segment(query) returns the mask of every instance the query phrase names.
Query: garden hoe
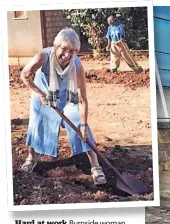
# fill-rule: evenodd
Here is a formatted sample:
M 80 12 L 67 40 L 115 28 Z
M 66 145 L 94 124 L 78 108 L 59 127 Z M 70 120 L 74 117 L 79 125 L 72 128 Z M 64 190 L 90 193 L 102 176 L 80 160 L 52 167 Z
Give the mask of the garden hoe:
M 108 167 L 108 168 L 112 170 L 115 176 L 116 187 L 125 192 L 131 195 L 148 193 L 149 191 L 146 185 L 142 182 L 136 178 L 125 172 L 124 171 L 121 175 L 118 171 L 107 159 L 103 156 L 91 142 L 87 139 L 86 143 L 91 147 L 91 148 L 100 158 Z M 83 138 L 80 130 L 64 115 L 59 109 L 52 106 L 51 106 L 62 118 L 62 119 L 70 125 L 73 130 L 77 133 L 81 140 L 83 140 Z
M 145 75 L 145 71 L 143 71 L 143 69 L 137 65 L 137 64 L 133 58 L 133 56 L 132 56 L 130 51 L 127 46 L 125 42 L 124 44 L 124 41 L 121 39 L 122 40 L 118 41 L 118 46 L 121 46 L 122 50 L 123 48 L 124 50 L 129 57 L 134 66 L 134 68 L 135 68 L 137 72 L 138 70 L 140 74 L 142 71 Z

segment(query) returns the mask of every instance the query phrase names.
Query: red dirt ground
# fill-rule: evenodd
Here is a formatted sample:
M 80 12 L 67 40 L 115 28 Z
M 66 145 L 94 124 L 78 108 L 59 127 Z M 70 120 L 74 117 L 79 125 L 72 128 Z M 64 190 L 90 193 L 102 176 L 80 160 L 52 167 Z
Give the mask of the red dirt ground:
M 138 126 L 149 138 L 145 143 L 139 134 L 138 140 L 134 140 L 134 144 L 121 148 L 115 148 L 114 135 L 109 135 L 109 130 L 107 133 L 107 127 L 101 126 L 100 128 L 106 131 L 104 136 L 101 132 L 96 132 L 95 139 L 99 150 L 115 167 L 119 168 L 120 173 L 124 169 L 136 170 L 136 172 L 130 172 L 134 176 L 146 184 L 150 188 L 150 193 L 143 195 L 135 195 L 131 196 L 115 188 L 115 178 L 112 171 L 107 168 L 105 164 L 101 163 L 107 178 L 107 184 L 99 187 L 94 187 L 90 172 L 90 165 L 85 153 L 77 156 L 71 157 L 71 151 L 63 128 L 60 135 L 59 152 L 59 156 L 55 162 L 49 156 L 38 155 L 39 162 L 34 172 L 30 174 L 23 172 L 20 168 L 27 155 L 27 148 L 25 145 L 25 141 L 27 129 L 29 108 L 28 101 L 29 97 L 29 93 L 19 77 L 21 69 L 16 66 L 10 66 L 10 73 L 11 107 L 11 128 L 12 136 L 13 170 L 14 205 L 35 204 L 53 204 L 101 202 L 111 202 L 149 200 L 153 200 L 152 152 L 151 138 L 150 133 L 150 125 L 148 124 L 149 110 L 144 112 L 147 113 L 146 120 L 143 113 L 139 117 L 140 123 L 132 124 L 137 133 Z M 149 72 L 138 75 L 131 72 L 120 72 L 116 74 L 99 71 L 94 70 L 86 73 L 87 88 L 91 97 L 90 91 L 99 84 L 99 90 L 103 88 L 108 89 L 108 86 L 123 89 L 130 93 L 134 91 L 135 94 L 144 91 L 148 92 L 150 83 Z M 91 117 L 92 130 L 96 130 L 98 126 L 93 126 L 94 124 Z M 89 115 L 93 117 L 93 105 Z M 17 113 L 25 108 L 21 115 Z M 103 119 L 103 116 L 97 119 Z M 117 143 L 122 143 L 121 141 Z

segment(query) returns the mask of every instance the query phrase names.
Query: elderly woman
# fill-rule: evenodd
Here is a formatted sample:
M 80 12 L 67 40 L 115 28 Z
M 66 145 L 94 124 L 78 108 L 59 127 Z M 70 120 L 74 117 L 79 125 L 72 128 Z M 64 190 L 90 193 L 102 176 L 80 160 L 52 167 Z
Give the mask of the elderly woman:
M 61 126 L 65 128 L 69 139 L 73 155 L 84 152 L 86 152 L 91 165 L 91 171 L 95 186 L 96 185 L 105 184 L 106 180 L 103 171 L 98 162 L 97 156 L 84 141 L 80 140 L 75 131 L 65 122 L 62 119 L 49 105 L 57 106 L 71 121 L 74 125 L 80 129 L 85 141 L 88 137 L 92 143 L 95 144 L 92 134 L 87 122 L 88 116 L 88 103 L 86 94 L 86 90 L 84 70 L 80 60 L 76 55 L 80 48 L 80 42 L 79 37 L 75 31 L 71 28 L 64 28 L 56 35 L 53 45 L 55 46 L 43 49 L 40 53 L 36 54 L 33 58 L 23 69 L 21 74 L 21 78 L 26 85 L 32 89 L 29 124 L 26 143 L 29 147 L 28 157 L 22 167 L 24 171 L 32 172 L 37 164 L 36 153 L 43 154 L 53 157 L 57 157 L 58 139 Z M 34 83 L 31 78 L 32 74 L 35 74 Z

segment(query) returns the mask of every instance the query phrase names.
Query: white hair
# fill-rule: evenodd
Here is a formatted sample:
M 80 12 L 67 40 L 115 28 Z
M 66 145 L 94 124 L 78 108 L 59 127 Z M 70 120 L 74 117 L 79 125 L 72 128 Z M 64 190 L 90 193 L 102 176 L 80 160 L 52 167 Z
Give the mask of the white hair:
M 68 43 L 69 45 L 71 44 L 75 50 L 79 51 L 80 49 L 80 40 L 78 35 L 74 29 L 70 28 L 66 28 L 68 27 L 64 28 L 63 28 L 57 35 L 54 40 L 53 45 L 56 46 L 60 46 L 63 41 Z

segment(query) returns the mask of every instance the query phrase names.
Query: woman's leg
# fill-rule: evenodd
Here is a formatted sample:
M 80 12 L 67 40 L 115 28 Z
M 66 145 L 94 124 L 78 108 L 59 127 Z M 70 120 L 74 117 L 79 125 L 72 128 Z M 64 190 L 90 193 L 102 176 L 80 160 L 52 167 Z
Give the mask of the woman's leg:
M 91 150 L 92 151 L 88 151 L 87 154 L 88 157 L 91 165 L 91 169 L 92 175 L 94 182 L 95 185 L 105 184 L 106 183 L 106 179 L 102 169 L 99 164 L 97 156 L 95 152 Z
M 92 150 L 88 151 L 87 150 L 87 155 L 89 159 L 89 161 L 91 165 L 91 167 L 98 166 L 99 166 L 99 164 L 98 159 L 96 153 Z
M 81 141 L 76 132 L 65 122 L 64 123 L 71 146 L 73 155 L 76 154 L 83 152 L 86 152 L 89 159 L 89 161 L 91 165 L 91 169 L 94 182 L 95 185 L 99 184 L 103 184 L 107 182 L 106 181 L 105 176 L 101 167 L 100 167 L 96 153 L 93 151 L 91 149 L 88 145 L 88 144 Z M 67 118 L 79 129 L 80 129 L 80 116 L 78 108 L 78 105 L 71 104 L 67 104 L 65 108 L 64 109 L 64 113 Z M 94 146 L 95 144 L 91 131 L 89 127 L 88 128 L 87 126 L 88 130 L 89 139 Z
M 23 170 L 28 172 L 32 172 L 37 163 L 36 158 L 36 153 L 42 154 L 55 157 L 57 156 L 57 152 L 58 140 L 57 136 L 59 135 L 59 127 L 62 119 L 61 118 L 53 109 L 45 105 L 42 105 L 38 95 L 36 93 L 32 92 L 30 107 L 30 112 L 28 130 L 27 135 L 26 144 L 28 147 L 28 156 L 22 167 Z M 45 92 L 46 88 L 44 74 L 39 70 L 38 70 L 35 77 L 34 81 L 35 83 L 41 90 Z
M 33 148 L 29 146 L 28 151 L 28 156 L 25 161 L 21 168 L 22 170 L 27 172 L 31 173 L 37 164 L 36 155 L 36 154 Z
M 29 146 L 28 153 L 28 157 L 33 158 L 33 159 L 36 158 L 36 154 L 33 148 Z

